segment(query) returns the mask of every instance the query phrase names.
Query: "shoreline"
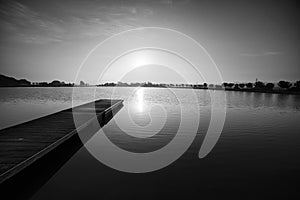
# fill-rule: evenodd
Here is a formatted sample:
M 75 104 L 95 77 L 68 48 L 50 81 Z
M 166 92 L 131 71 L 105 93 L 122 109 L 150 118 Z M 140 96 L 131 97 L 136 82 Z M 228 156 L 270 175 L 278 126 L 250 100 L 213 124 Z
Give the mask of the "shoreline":
M 95 87 L 99 88 L 103 87 L 105 88 L 122 87 L 126 87 L 131 88 L 136 87 L 155 88 L 167 88 L 186 89 L 205 90 L 215 90 L 222 91 L 220 90 L 226 91 L 245 92 L 261 93 L 276 94 L 295 95 L 300 95 L 300 91 L 290 90 L 277 90 L 259 89 L 253 88 L 249 89 L 245 88 L 241 89 L 242 88 L 237 89 L 233 88 L 205 88 L 185 87 L 167 87 L 139 86 L 100 86 L 93 85 L 89 86 L 0 86 L 0 88 L 80 88 L 91 88 Z
M 225 91 L 229 91 L 244 92 L 262 93 L 276 94 L 280 94 L 295 95 L 300 95 L 300 91 L 296 91 L 280 90 L 269 90 L 253 89 L 234 89 L 226 88 Z

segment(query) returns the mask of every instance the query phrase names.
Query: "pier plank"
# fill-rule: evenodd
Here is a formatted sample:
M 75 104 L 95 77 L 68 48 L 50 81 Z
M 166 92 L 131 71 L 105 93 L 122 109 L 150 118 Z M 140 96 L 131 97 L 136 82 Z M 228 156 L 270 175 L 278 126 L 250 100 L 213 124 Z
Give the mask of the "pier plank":
M 0 130 L 0 183 L 9 178 L 34 162 L 70 138 L 77 133 L 73 118 L 73 113 L 76 115 L 80 115 L 80 119 L 79 126 L 88 126 L 93 123 L 93 120 L 97 120 L 101 125 L 106 123 L 112 118 L 111 113 L 120 109 L 123 105 L 123 100 L 114 100 L 102 99 L 104 100 L 99 100 L 55 113 L 11 127 Z

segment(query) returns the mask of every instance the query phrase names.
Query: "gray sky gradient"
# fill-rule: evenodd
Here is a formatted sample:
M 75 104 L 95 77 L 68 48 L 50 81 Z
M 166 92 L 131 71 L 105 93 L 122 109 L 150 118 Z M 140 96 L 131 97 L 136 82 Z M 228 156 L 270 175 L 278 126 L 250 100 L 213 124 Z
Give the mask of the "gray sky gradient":
M 18 78 L 26 78 L 32 81 L 50 81 L 56 79 L 73 82 L 78 68 L 81 62 L 91 49 L 106 38 L 121 31 L 143 26 L 156 26 L 174 29 L 182 32 L 192 37 L 205 47 L 217 64 L 222 74 L 224 81 L 253 81 L 257 78 L 266 81 L 277 81 L 283 79 L 294 81 L 300 79 L 299 36 L 300 38 L 299 22 L 300 18 L 296 1 L 270 1 L 265 0 L 255 1 L 241 1 L 161 0 L 90 0 L 86 1 L 72 0 L 61 1 L 57 0 L 48 1 L 44 0 L 24 0 L 14 1 L 1 1 L 0 10 L 0 63 L 0 73 Z

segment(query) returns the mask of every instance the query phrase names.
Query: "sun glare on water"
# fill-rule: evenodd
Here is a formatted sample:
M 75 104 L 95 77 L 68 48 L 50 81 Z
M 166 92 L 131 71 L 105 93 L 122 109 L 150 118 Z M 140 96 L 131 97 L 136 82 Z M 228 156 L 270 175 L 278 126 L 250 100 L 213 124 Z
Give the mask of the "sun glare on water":
M 139 88 L 136 93 L 137 101 L 137 108 L 139 112 L 143 112 L 144 110 L 144 88 Z

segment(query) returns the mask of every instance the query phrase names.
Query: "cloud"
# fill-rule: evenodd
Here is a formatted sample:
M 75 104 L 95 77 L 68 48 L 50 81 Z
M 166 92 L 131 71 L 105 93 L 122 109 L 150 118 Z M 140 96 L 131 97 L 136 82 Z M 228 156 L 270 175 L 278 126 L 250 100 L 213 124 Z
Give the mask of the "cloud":
M 278 55 L 282 54 L 282 52 L 274 51 L 268 51 L 263 53 L 265 54 L 263 55 L 268 55 L 266 56 L 270 55 L 270 56 L 274 55 Z
M 161 2 L 162 4 L 171 5 L 173 4 L 173 0 L 161 0 Z
M 33 43 L 37 42 L 38 43 L 43 43 L 43 39 L 47 42 L 52 41 L 61 41 L 61 35 L 64 31 L 60 25 L 58 19 L 44 16 L 34 11 L 28 7 L 20 3 L 12 1 L 10 1 L 0 7 L 1 19 L 1 33 L 5 32 L 8 34 L 4 35 L 10 39 L 21 41 L 28 43 L 28 42 Z
M 241 53 L 240 56 L 249 57 L 258 57 L 269 56 L 273 56 L 280 55 L 283 53 L 279 51 L 263 51 L 265 52 L 255 53 Z
M 179 5 L 183 5 L 191 3 L 190 2 L 190 0 L 160 0 L 161 5 L 162 4 L 168 5 L 172 6 L 170 5 L 177 5 L 175 4 Z
M 1 22 L 1 29 L 2 42 L 4 41 L 11 40 L 16 42 L 33 43 L 39 44 L 66 41 L 79 38 L 105 36 L 105 37 L 115 33 L 144 25 L 141 19 L 143 19 L 153 16 L 153 11 L 151 7 L 125 4 L 120 5 L 118 4 L 105 5 L 93 1 L 85 4 L 67 4 L 59 3 L 60 7 L 57 7 L 55 13 L 48 12 L 46 13 L 39 10 L 38 5 L 34 8 L 14 1 L 7 1 L 5 4 L 0 6 Z

